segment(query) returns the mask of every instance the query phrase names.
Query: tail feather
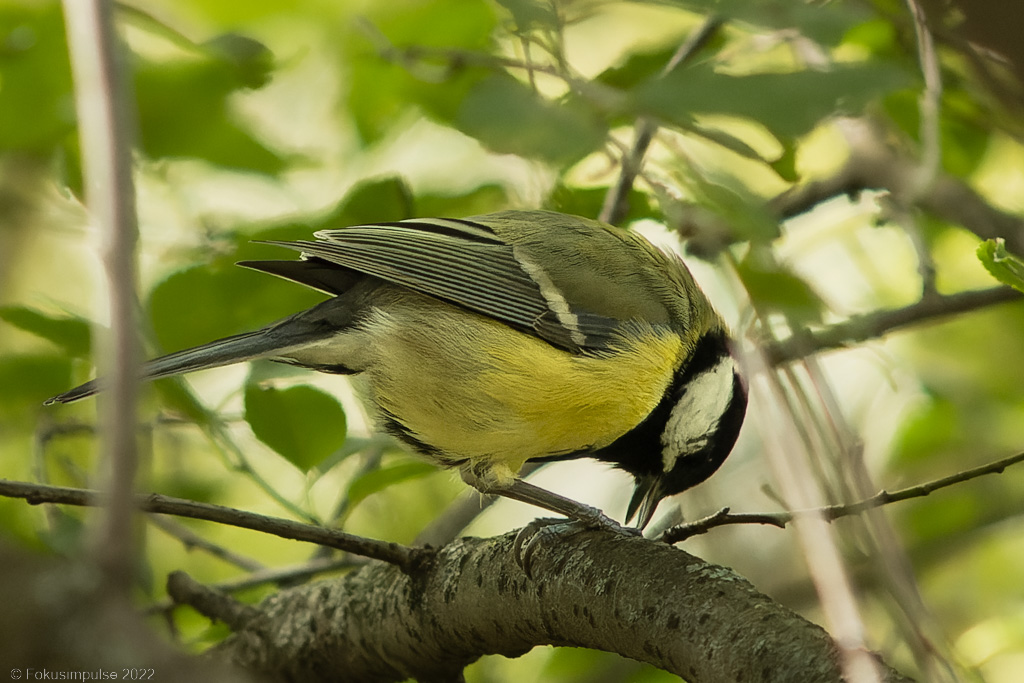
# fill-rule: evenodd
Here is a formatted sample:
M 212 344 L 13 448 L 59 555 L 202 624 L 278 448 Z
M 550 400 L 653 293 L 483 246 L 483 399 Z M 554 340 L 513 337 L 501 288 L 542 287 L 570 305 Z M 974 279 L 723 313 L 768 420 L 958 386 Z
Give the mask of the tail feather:
M 225 338 L 163 356 L 149 361 L 143 365 L 140 376 L 144 380 L 153 380 L 194 371 L 218 367 L 268 356 L 294 345 L 295 341 L 283 338 L 281 334 L 274 334 L 275 328 L 270 327 Z M 105 383 L 102 378 L 97 378 L 46 400 L 43 404 L 67 403 L 91 396 L 104 389 Z

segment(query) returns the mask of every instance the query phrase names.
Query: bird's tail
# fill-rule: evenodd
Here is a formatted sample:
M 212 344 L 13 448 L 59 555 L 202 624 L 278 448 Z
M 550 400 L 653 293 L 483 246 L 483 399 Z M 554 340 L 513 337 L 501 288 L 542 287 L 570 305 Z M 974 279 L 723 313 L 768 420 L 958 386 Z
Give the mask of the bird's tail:
M 271 326 L 262 329 L 225 338 L 163 356 L 149 361 L 143 365 L 140 376 L 143 380 L 152 380 L 194 371 L 218 367 L 272 355 L 295 344 L 295 340 L 274 332 L 279 330 L 279 326 Z M 102 390 L 105 383 L 103 378 L 97 378 L 47 400 L 43 404 L 67 403 L 91 396 Z

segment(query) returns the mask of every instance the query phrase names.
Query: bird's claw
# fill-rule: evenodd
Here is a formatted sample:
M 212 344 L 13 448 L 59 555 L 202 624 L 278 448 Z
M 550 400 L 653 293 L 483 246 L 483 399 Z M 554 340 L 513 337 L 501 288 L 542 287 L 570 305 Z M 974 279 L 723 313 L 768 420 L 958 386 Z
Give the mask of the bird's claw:
M 545 544 L 545 538 L 566 537 L 591 529 L 603 529 L 614 533 L 631 536 L 640 536 L 642 532 L 636 528 L 622 526 L 599 511 L 595 509 L 592 514 L 585 518 L 568 519 L 564 518 L 537 518 L 518 531 L 514 541 L 513 550 L 515 559 L 528 578 L 533 579 L 533 566 L 535 553 Z

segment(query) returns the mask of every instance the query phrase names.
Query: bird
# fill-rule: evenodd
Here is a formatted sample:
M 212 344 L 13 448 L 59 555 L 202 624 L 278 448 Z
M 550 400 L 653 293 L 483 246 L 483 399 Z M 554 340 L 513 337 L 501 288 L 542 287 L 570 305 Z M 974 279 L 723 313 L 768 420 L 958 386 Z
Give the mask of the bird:
M 543 210 L 510 210 L 465 218 L 420 218 L 318 230 L 307 240 L 266 242 L 299 252 L 299 258 L 238 262 L 240 266 L 271 274 L 331 295 L 319 304 L 261 328 L 155 358 L 142 365 L 141 378 L 149 380 L 256 359 L 268 359 L 328 373 L 357 376 L 364 398 L 375 410 L 378 425 L 428 461 L 445 468 L 457 468 L 465 482 L 480 491 L 523 501 L 590 526 L 622 527 L 599 510 L 530 483 L 518 476 L 524 464 L 590 457 L 632 474 L 635 483 L 624 521 L 645 529 L 661 500 L 703 482 L 719 468 L 734 447 L 746 412 L 747 392 L 732 352 L 728 329 L 678 254 L 660 250 L 638 233 L 577 216 Z M 103 389 L 103 379 L 95 379 L 47 400 L 47 404 L 76 402 Z

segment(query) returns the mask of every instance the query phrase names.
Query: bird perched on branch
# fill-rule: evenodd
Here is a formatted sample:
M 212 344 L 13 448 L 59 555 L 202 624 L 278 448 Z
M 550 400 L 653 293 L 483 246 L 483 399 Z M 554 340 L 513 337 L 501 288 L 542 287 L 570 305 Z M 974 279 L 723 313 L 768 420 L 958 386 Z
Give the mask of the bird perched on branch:
M 301 259 L 241 262 L 245 265 L 331 294 L 331 299 L 265 327 L 151 360 L 142 369 L 147 380 L 262 358 L 332 373 L 361 375 L 382 427 L 436 465 L 458 468 L 464 480 L 478 489 L 524 501 L 593 525 L 617 526 L 599 511 L 522 480 L 517 474 L 525 462 L 591 457 L 630 472 L 637 483 L 625 518 L 646 527 L 660 500 L 702 482 L 718 468 L 734 446 L 745 412 L 746 394 L 730 352 L 726 327 L 679 257 L 661 252 L 639 235 L 579 217 L 544 211 L 507 211 L 462 219 L 416 219 L 319 231 L 309 241 L 269 242 L 301 253 Z M 62 404 L 92 395 L 102 387 L 98 379 L 47 400 Z

